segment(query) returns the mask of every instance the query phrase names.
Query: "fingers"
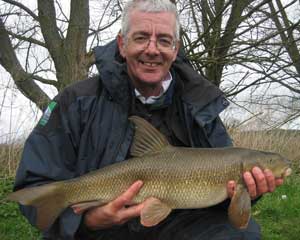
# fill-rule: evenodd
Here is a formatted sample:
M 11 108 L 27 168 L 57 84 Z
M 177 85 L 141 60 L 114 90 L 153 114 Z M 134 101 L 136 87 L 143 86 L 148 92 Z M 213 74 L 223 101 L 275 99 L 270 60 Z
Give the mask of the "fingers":
M 277 180 L 271 170 L 268 169 L 262 170 L 258 167 L 253 167 L 253 168 L 251 172 L 247 171 L 243 174 L 244 182 L 246 185 L 250 196 L 253 200 L 259 196 L 268 192 L 274 192 L 277 186 L 279 186 L 283 184 L 283 180 L 282 178 L 278 179 Z M 227 185 L 227 189 L 228 195 L 231 199 L 233 195 L 236 188 L 236 183 L 233 181 L 229 181 Z
M 113 201 L 111 203 L 111 207 L 117 210 L 121 209 L 132 202 L 133 198 L 137 195 L 143 184 L 143 182 L 139 180 L 135 182 L 127 189 L 127 190 Z
M 236 189 L 236 185 L 235 181 L 229 181 L 227 185 L 227 189 L 228 197 L 231 198 L 233 197 L 235 189 Z
M 132 218 L 139 216 L 143 205 L 141 204 L 136 205 L 125 208 L 126 205 L 130 205 L 135 196 L 137 195 L 143 184 L 143 182 L 139 180 L 135 182 L 126 190 L 126 191 L 113 201 L 110 204 L 113 212 L 118 213 L 116 214 L 115 214 L 119 220 L 117 220 L 118 224 L 121 224 L 127 221 Z
M 271 170 L 268 169 L 262 170 L 258 167 L 254 167 L 251 172 L 245 172 L 243 176 L 244 177 L 244 181 L 248 189 L 248 191 L 252 199 L 253 199 L 257 197 L 268 192 L 271 192 L 275 191 L 276 187 L 283 184 L 283 179 L 276 179 L 274 175 Z
M 143 181 L 136 181 L 123 193 L 118 197 L 114 200 L 105 205 L 94 208 L 88 210 L 84 216 L 84 222 L 89 228 L 94 230 L 111 227 L 115 225 L 119 225 L 124 223 L 131 219 L 131 218 L 139 216 L 142 208 L 143 204 L 134 205 L 127 208 L 126 209 L 126 205 L 130 204 L 143 185 Z
M 281 178 L 279 179 L 275 179 L 275 185 L 278 186 L 282 185 L 284 182 L 285 181 Z
M 125 220 L 126 223 L 129 219 L 140 216 L 141 211 L 144 205 L 144 204 L 140 203 L 142 204 L 138 204 L 122 210 L 119 215 L 120 218 Z
M 255 166 L 252 170 L 252 172 L 256 186 L 256 193 L 258 196 L 264 193 L 268 192 L 268 183 L 266 177 L 264 173 L 260 168 L 256 167 Z M 272 175 L 272 172 L 271 173 Z
M 267 188 L 265 192 L 262 193 L 269 192 L 274 192 L 275 188 L 276 188 L 275 177 L 272 172 L 273 171 L 268 170 L 270 169 L 265 169 L 264 171 L 264 175 L 266 180 L 268 189 Z
M 243 175 L 245 184 L 246 184 L 249 194 L 252 199 L 256 197 L 257 196 L 256 185 L 255 181 L 251 173 L 247 171 Z

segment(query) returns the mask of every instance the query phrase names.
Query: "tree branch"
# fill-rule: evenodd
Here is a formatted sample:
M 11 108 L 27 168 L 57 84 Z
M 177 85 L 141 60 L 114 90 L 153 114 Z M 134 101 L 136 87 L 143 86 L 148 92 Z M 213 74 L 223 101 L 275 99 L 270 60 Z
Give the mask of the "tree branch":
M 0 63 L 11 75 L 14 81 L 18 88 L 22 93 L 25 96 L 35 103 L 40 109 L 44 109 L 47 105 L 50 99 L 34 81 L 30 74 L 26 73 L 16 57 L 15 53 L 10 41 L 9 36 L 1 19 L 0 20 Z
M 56 80 L 46 79 L 42 77 L 35 75 L 31 74 L 33 75 L 29 75 L 32 79 L 36 80 L 44 84 L 52 85 L 53 86 L 57 88 L 58 88 L 58 84 Z
M 80 55 L 86 51 L 86 40 L 88 36 L 89 24 L 89 1 L 83 0 L 73 0 L 71 1 L 71 5 L 70 20 L 67 35 L 65 42 L 65 47 L 68 47 L 71 52 L 77 51 L 76 55 L 78 54 Z
M 39 19 L 37 15 L 24 5 L 21 3 L 16 1 L 10 0 L 3 0 L 3 1 L 12 5 L 14 5 L 18 7 L 28 13 L 34 20 L 39 21 Z
M 14 38 L 24 41 L 29 42 L 33 44 L 39 45 L 40 46 L 46 48 L 46 44 L 45 43 L 38 40 L 30 37 L 26 37 L 22 35 L 16 34 L 8 30 L 7 29 L 7 33 Z
M 58 63 L 61 61 L 60 57 L 61 51 L 62 53 L 63 40 L 60 36 L 59 33 L 58 28 L 56 24 L 56 15 L 53 0 L 38 0 L 38 5 L 40 24 L 42 33 L 47 47 L 55 63 L 56 67 L 58 67 Z
M 285 47 L 288 53 L 294 64 L 293 64 L 299 75 L 300 73 L 300 54 L 292 33 L 292 27 L 289 23 L 287 15 L 280 1 L 276 1 L 278 5 L 280 13 L 281 13 L 285 26 L 282 26 L 279 20 L 277 15 L 273 14 L 271 16 L 271 17 L 275 24 L 282 40 L 282 43 Z M 269 5 L 272 14 L 276 11 L 272 2 L 270 2 Z M 285 31 L 287 32 L 287 36 L 286 37 Z

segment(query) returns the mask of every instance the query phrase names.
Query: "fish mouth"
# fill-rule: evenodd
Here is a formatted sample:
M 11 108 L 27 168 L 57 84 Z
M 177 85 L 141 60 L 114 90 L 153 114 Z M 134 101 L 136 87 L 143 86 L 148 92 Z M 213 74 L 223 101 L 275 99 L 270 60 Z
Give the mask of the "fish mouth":
M 293 170 L 289 167 L 287 167 L 284 171 L 282 175 L 282 177 L 286 177 L 290 175 L 291 175 L 292 171 Z

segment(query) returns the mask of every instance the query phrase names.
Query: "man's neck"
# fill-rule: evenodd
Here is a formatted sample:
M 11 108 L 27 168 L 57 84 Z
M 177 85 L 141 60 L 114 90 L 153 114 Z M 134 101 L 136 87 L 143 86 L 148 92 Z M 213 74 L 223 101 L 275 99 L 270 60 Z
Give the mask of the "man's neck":
M 140 86 L 135 86 L 138 91 L 143 97 L 147 98 L 153 96 L 159 96 L 163 90 L 162 88 L 162 84 L 161 83 L 158 85 L 152 85 L 144 86 L 146 85 Z

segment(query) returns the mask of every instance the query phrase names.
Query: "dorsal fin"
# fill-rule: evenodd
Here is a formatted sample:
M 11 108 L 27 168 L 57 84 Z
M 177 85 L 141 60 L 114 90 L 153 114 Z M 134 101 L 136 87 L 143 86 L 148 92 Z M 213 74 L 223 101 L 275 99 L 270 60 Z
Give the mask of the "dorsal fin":
M 132 116 L 128 119 L 135 124 L 135 133 L 132 145 L 130 151 L 132 156 L 139 157 L 140 157 L 147 154 L 157 152 L 162 150 L 166 147 L 170 145 L 168 141 L 164 135 L 163 135 L 155 128 L 148 122 L 142 118 L 137 116 Z

